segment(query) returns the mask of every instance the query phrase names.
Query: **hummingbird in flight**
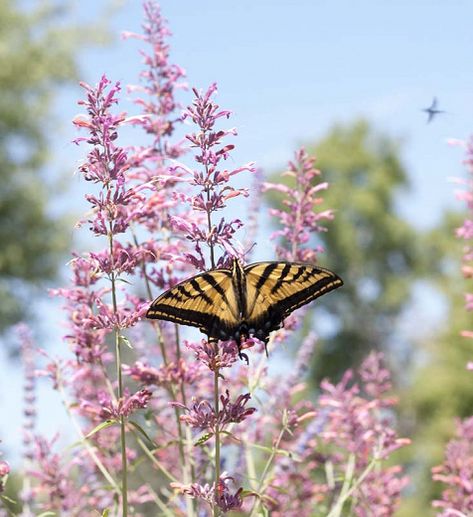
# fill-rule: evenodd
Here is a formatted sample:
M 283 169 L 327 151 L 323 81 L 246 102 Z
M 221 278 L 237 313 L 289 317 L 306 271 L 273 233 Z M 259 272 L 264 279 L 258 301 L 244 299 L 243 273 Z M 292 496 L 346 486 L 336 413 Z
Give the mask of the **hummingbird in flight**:
M 430 106 L 428 108 L 424 108 L 422 111 L 426 112 L 428 115 L 427 123 L 430 123 L 435 117 L 437 115 L 441 113 L 445 113 L 445 111 L 437 109 L 438 102 L 436 97 L 434 97 L 432 102 Z

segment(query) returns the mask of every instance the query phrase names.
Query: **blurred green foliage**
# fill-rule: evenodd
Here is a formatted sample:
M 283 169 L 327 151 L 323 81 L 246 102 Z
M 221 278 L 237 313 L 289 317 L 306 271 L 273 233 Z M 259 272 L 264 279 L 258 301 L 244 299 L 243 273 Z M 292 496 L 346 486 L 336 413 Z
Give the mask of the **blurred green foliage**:
M 348 125 L 338 125 L 308 150 L 317 158 L 316 166 L 322 171 L 321 181 L 329 181 L 329 189 L 323 192 L 324 202 L 318 209 L 335 208 L 335 219 L 326 225 L 329 231 L 316 236 L 327 250 L 321 257 L 321 265 L 331 268 L 345 280 L 345 286 L 323 300 L 323 308 L 328 309 L 337 322 L 334 335 L 319 344 L 319 350 L 311 373 L 316 384 L 323 377 L 337 378 L 347 368 L 356 366 L 369 350 L 385 350 L 396 375 L 401 435 L 411 438 L 413 445 L 400 452 L 400 462 L 407 465 L 411 483 L 397 516 L 406 517 L 434 514 L 430 502 L 439 494 L 441 487 L 431 481 L 431 467 L 443 461 L 445 444 L 452 437 L 456 418 L 470 416 L 473 405 L 473 393 L 471 389 L 471 373 L 466 371 L 466 362 L 471 359 L 471 341 L 460 336 L 460 331 L 472 327 L 464 307 L 465 280 L 461 277 L 460 268 L 463 244 L 455 238 L 454 229 L 462 223 L 458 213 L 445 214 L 441 223 L 435 229 L 422 231 L 399 215 L 398 204 L 400 197 L 409 193 L 408 172 L 402 164 L 400 143 L 374 130 L 366 121 L 360 120 Z M 445 320 L 437 323 L 436 329 L 416 327 L 416 336 L 406 342 L 400 351 L 397 347 L 399 330 L 402 319 L 416 322 L 417 315 L 412 310 L 411 300 L 414 288 L 428 286 L 446 308 Z M 270 195 L 270 203 L 279 205 L 281 197 Z
M 461 216 L 457 213 L 446 213 L 440 225 L 427 235 L 432 255 L 439 266 L 436 272 L 432 272 L 430 281 L 442 295 L 446 308 L 444 320 L 434 329 L 424 329 L 424 337 L 417 346 L 421 352 L 400 395 L 401 405 L 400 423 L 403 434 L 409 436 L 413 442 L 412 446 L 403 452 L 405 461 L 412 465 L 411 475 L 415 489 L 406 495 L 399 513 L 399 517 L 413 517 L 423 514 L 422 510 L 429 507 L 431 501 L 440 495 L 442 487 L 439 483 L 433 483 L 431 479 L 431 468 L 443 462 L 446 444 L 453 436 L 456 419 L 471 416 L 473 407 L 472 374 L 466 370 L 466 363 L 473 357 L 471 341 L 459 335 L 462 330 L 471 330 L 471 315 L 465 311 L 464 296 L 467 286 L 460 269 L 464 243 L 455 238 L 454 229 L 461 225 Z
M 323 299 L 323 306 L 337 319 L 335 335 L 319 345 L 313 371 L 314 381 L 326 377 L 337 378 L 347 368 L 357 364 L 372 349 L 386 350 L 397 321 L 409 299 L 413 280 L 424 267 L 419 247 L 419 236 L 413 225 L 397 215 L 396 204 L 399 195 L 408 188 L 408 175 L 400 160 L 399 143 L 391 138 L 377 133 L 366 121 L 360 120 L 345 126 L 337 125 L 320 141 L 307 150 L 317 158 L 316 165 L 322 172 L 321 180 L 329 182 L 329 188 L 321 194 L 324 200 L 319 209 L 335 208 L 335 219 L 326 224 L 328 231 L 317 235 L 326 251 L 320 258 L 321 264 L 333 270 L 343 278 L 345 285 L 334 294 Z M 271 202 L 278 203 L 274 196 Z
M 104 37 L 93 27 L 79 27 L 68 22 L 68 0 L 57 5 L 46 2 L 33 3 L 38 8 L 34 11 L 23 11 L 15 0 L 3 0 L 0 12 L 0 147 L 0 299 L 0 331 L 28 314 L 32 292 L 31 287 L 55 276 L 58 269 L 58 260 L 67 247 L 67 234 L 60 221 L 48 212 L 48 200 L 56 194 L 53 185 L 47 183 L 45 173 L 48 157 L 48 140 L 54 136 L 56 122 L 52 114 L 55 98 L 62 84 L 78 79 L 76 56 L 79 42 L 98 43 Z
M 314 374 L 317 379 L 327 376 L 337 376 L 348 367 L 359 363 L 371 349 L 386 350 L 396 324 L 409 299 L 413 280 L 421 271 L 423 262 L 418 245 L 418 233 L 412 225 L 398 215 L 396 204 L 398 197 L 408 190 L 408 174 L 401 161 L 399 143 L 391 137 L 379 134 L 365 121 L 361 120 L 347 126 L 336 126 L 311 150 L 317 158 L 317 166 L 322 172 L 323 179 L 329 182 L 322 207 L 334 208 L 336 212 L 327 232 L 320 236 L 326 251 L 322 260 L 345 280 L 345 286 L 325 302 L 339 320 L 339 330 L 330 341 L 320 347 L 314 365 Z

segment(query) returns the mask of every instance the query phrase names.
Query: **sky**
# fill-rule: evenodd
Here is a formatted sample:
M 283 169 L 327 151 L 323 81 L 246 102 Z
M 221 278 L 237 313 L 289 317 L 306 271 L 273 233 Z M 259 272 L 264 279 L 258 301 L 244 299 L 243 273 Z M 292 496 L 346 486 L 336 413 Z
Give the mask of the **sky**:
M 171 41 L 171 61 L 185 68 L 189 85 L 204 89 L 214 82 L 218 84 L 218 104 L 234 113 L 229 123 L 239 129 L 233 158 L 235 165 L 253 161 L 267 173 L 282 169 L 298 147 L 323 137 L 335 123 L 349 123 L 360 117 L 366 118 L 379 130 L 402 141 L 402 160 L 408 170 L 413 190 L 398 197 L 401 213 L 420 227 L 428 227 L 438 222 L 445 207 L 458 206 L 449 177 L 463 175 L 462 151 L 447 144 L 449 138 L 466 139 L 473 131 L 473 76 L 471 72 L 473 3 L 469 0 L 399 0 L 395 1 L 365 0 L 240 0 L 236 2 L 162 0 L 161 6 L 173 35 Z M 136 82 L 140 70 L 139 43 L 133 40 L 123 41 L 119 37 L 122 30 L 140 32 L 142 12 L 139 0 L 124 1 L 107 20 L 115 39 L 104 48 L 87 48 L 86 41 L 80 55 L 82 80 L 95 84 L 103 73 L 124 85 Z M 82 196 L 86 186 L 74 172 L 84 152 L 69 142 L 77 135 L 69 122 L 79 111 L 76 101 L 81 95 L 79 87 L 70 87 L 58 96 L 55 108 L 58 125 L 53 140 L 52 175 L 71 185 L 69 196 L 54 202 L 52 210 L 73 206 L 79 217 L 87 208 Z M 21 380 L 18 370 L 0 356 L 0 389 L 2 410 L 15 422 L 21 419 Z M 50 434 L 57 426 L 56 402 L 47 397 L 48 388 L 41 388 L 42 410 L 41 429 Z M 77 3 L 76 19 L 93 21 L 99 17 L 106 3 L 84 0 Z M 18 426 L 5 426 L 0 424 L 4 449 L 17 449 L 19 443 Z M 422 109 L 429 106 L 434 96 L 438 97 L 440 109 L 446 110 L 428 125 Z M 54 318 L 50 317 L 57 324 L 51 341 L 64 331 Z M 45 313 L 52 312 L 50 302 L 44 301 L 41 306 Z M 192 101 L 189 93 L 182 96 L 183 103 Z M 124 108 L 132 113 L 133 105 L 124 103 Z M 63 346 L 59 340 L 52 348 Z

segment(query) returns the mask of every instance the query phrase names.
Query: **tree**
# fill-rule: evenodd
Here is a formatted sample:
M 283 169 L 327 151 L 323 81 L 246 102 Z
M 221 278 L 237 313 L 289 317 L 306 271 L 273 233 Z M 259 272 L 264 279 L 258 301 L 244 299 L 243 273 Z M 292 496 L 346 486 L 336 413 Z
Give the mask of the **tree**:
M 325 297 L 315 311 L 328 308 L 335 319 L 334 334 L 319 344 L 319 354 L 314 364 L 314 378 L 335 377 L 347 367 L 351 366 L 372 349 L 388 350 L 398 371 L 398 385 L 403 387 L 400 393 L 400 417 L 401 435 L 410 437 L 414 444 L 402 452 L 402 463 L 410 465 L 411 485 L 417 489 L 405 497 L 399 515 L 405 517 L 426 514 L 439 489 L 431 480 L 431 467 L 442 462 L 445 444 L 452 435 L 456 417 L 470 417 L 473 398 L 470 394 L 471 372 L 466 372 L 465 365 L 471 358 L 471 343 L 460 335 L 460 331 L 469 328 L 469 315 L 464 309 L 465 282 L 460 273 L 462 243 L 454 237 L 454 228 L 460 226 L 460 215 L 452 213 L 446 214 L 442 223 L 430 231 L 418 231 L 398 214 L 396 203 L 409 186 L 407 173 L 401 162 L 399 144 L 387 136 L 379 135 L 363 120 L 347 126 L 337 126 L 311 149 L 323 178 L 329 182 L 320 211 L 331 207 L 336 210 L 334 220 L 327 224 L 328 231 L 319 235 L 327 252 L 321 255 L 321 263 L 338 273 L 346 284 L 332 296 Z M 423 328 L 420 336 L 405 344 L 406 353 L 400 354 L 396 344 L 400 319 L 408 314 L 413 286 L 421 286 L 420 282 L 428 284 L 445 306 L 445 319 L 434 328 Z
M 322 172 L 322 178 L 330 183 L 324 194 L 324 201 L 319 210 L 335 208 L 335 219 L 327 224 L 328 232 L 319 234 L 326 252 L 321 257 L 321 265 L 326 265 L 344 279 L 345 285 L 333 295 L 324 299 L 324 307 L 329 309 L 336 322 L 334 335 L 321 344 L 314 365 L 314 378 L 319 379 L 326 376 L 336 377 L 348 367 L 358 363 L 371 349 L 387 349 L 395 333 L 396 323 L 409 298 L 413 280 L 422 266 L 417 244 L 419 236 L 413 226 L 399 216 L 396 209 L 397 196 L 408 187 L 407 173 L 401 162 L 398 142 L 387 136 L 377 134 L 366 121 L 360 120 L 346 126 L 336 125 L 326 136 L 309 150 L 317 159 L 317 166 Z
M 55 277 L 58 260 L 66 246 L 66 234 L 59 221 L 48 213 L 47 201 L 51 188 L 46 184 L 43 172 L 48 158 L 48 146 L 47 133 L 52 129 L 51 108 L 58 87 L 78 76 L 74 53 L 74 44 L 77 40 L 78 28 L 66 27 L 64 23 L 66 2 L 61 10 L 43 3 L 41 8 L 33 13 L 27 13 L 20 10 L 14 0 L 4 0 L 0 12 L 0 31 L 2 35 L 0 78 L 0 222 L 0 295 L 0 331 L 15 322 L 29 310 L 27 301 L 31 294 L 30 287 L 38 284 L 41 280 Z
M 405 498 L 399 513 L 401 517 L 413 517 L 422 513 L 430 506 L 430 502 L 440 495 L 441 485 L 432 481 L 431 468 L 442 463 L 445 453 L 445 445 L 453 435 L 456 419 L 470 417 L 472 413 L 473 397 L 471 390 L 471 372 L 467 371 L 466 364 L 472 358 L 471 341 L 461 336 L 461 331 L 471 328 L 471 316 L 466 312 L 464 294 L 466 284 L 460 270 L 463 243 L 456 238 L 454 229 L 460 227 L 462 216 L 458 213 L 450 212 L 444 215 L 442 222 L 427 235 L 428 249 L 433 261 L 438 264 L 437 273 L 431 279 L 431 285 L 437 289 L 445 306 L 445 318 L 436 329 L 427 329 L 421 342 L 417 343 L 419 360 L 414 363 L 409 380 L 400 395 L 402 401 L 400 421 L 405 433 L 412 438 L 413 445 L 412 449 L 403 451 L 405 461 L 414 465 L 411 475 L 416 491 Z

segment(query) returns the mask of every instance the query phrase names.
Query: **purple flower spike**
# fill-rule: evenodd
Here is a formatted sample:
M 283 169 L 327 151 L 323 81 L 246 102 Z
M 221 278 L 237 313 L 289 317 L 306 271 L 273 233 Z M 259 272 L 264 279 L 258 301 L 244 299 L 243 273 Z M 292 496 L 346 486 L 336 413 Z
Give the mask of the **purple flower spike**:
M 171 483 L 171 486 L 180 493 L 184 494 L 196 499 L 199 499 L 207 503 L 212 507 L 216 504 L 222 512 L 228 512 L 232 510 L 237 511 L 241 509 L 243 501 L 241 495 L 243 491 L 243 488 L 239 488 L 236 492 L 231 493 L 229 487 L 230 481 L 234 481 L 232 477 L 224 475 L 220 477 L 216 490 L 214 486 L 210 486 L 209 484 L 203 485 L 196 483 L 190 485 L 186 485 L 179 483 Z
M 432 476 L 435 481 L 442 482 L 444 486 L 441 499 L 433 501 L 433 506 L 440 509 L 442 513 L 436 514 L 442 517 L 447 517 L 454 514 L 453 511 L 466 515 L 472 515 L 473 509 L 473 417 L 457 423 L 456 437 L 449 442 L 445 450 L 445 459 L 443 464 L 432 468 Z
M 432 506 L 440 510 L 439 517 L 467 516 L 473 514 L 473 416 L 457 423 L 456 436 L 447 443 L 445 450 L 445 458 L 443 464 L 432 468 L 432 479 L 443 484 L 441 498 L 433 501 Z M 456 229 L 456 236 L 465 242 L 462 270 L 465 279 L 469 280 L 473 279 L 473 136 L 466 142 L 461 142 L 466 151 L 466 157 L 464 162 L 468 175 L 466 179 L 459 179 L 455 181 L 463 186 L 463 190 L 457 193 L 457 198 L 466 203 L 467 215 L 461 227 Z M 465 292 L 465 309 L 469 311 L 473 310 L 473 294 Z M 460 333 L 464 338 L 473 339 L 473 330 L 465 329 Z M 468 370 L 473 371 L 473 364 L 470 360 L 466 366 Z
M 238 396 L 234 403 L 230 401 L 230 395 L 227 389 L 226 394 L 220 396 L 221 404 L 221 408 L 217 416 L 213 407 L 208 400 L 202 400 L 198 402 L 195 399 L 190 409 L 180 403 L 179 406 L 188 411 L 188 414 L 181 416 L 181 420 L 185 422 L 194 429 L 215 433 L 217 423 L 220 433 L 231 423 L 240 423 L 255 412 L 257 409 L 252 407 L 248 408 L 246 406 L 252 396 L 248 394 Z
M 16 326 L 16 331 L 20 340 L 21 346 L 21 354 L 23 363 L 25 380 L 24 385 L 24 418 L 23 441 L 25 458 L 29 460 L 33 457 L 32 445 L 33 439 L 33 435 L 36 422 L 36 398 L 35 389 L 37 373 L 35 367 L 35 352 L 31 332 L 26 324 L 21 323 Z
M 186 135 L 187 140 L 195 150 L 194 158 L 200 168 L 194 169 L 178 162 L 170 168 L 167 175 L 163 175 L 161 180 L 165 181 L 167 177 L 180 177 L 201 190 L 198 194 L 182 199 L 197 213 L 201 212 L 208 216 L 197 223 L 189 218 L 175 217 L 171 219 L 174 229 L 181 232 L 183 236 L 195 245 L 197 255 L 186 255 L 189 262 L 204 269 L 200 244 L 204 241 L 210 248 L 212 257 L 214 247 L 218 246 L 225 252 L 218 264 L 212 259 L 211 267 L 222 265 L 228 256 L 240 256 L 242 251 L 233 242 L 235 233 L 243 224 L 237 219 L 227 222 L 222 218 L 215 224 L 209 223 L 212 214 L 224 208 L 228 200 L 240 196 L 248 196 L 248 190 L 244 188 L 236 189 L 229 183 L 232 177 L 244 171 L 256 172 L 252 163 L 232 169 L 223 168 L 222 162 L 227 160 L 234 148 L 234 144 L 222 143 L 227 136 L 236 136 L 236 130 L 232 128 L 227 130 L 217 129 L 216 125 L 220 118 L 230 118 L 231 112 L 222 109 L 212 100 L 217 89 L 216 84 L 212 84 L 205 93 L 193 89 L 195 97 L 193 104 L 184 109 L 182 120 L 190 119 L 197 127 L 198 131 Z
M 271 209 L 269 214 L 279 219 L 282 229 L 272 233 L 272 238 L 282 238 L 284 243 L 277 248 L 278 256 L 284 260 L 315 263 L 317 259 L 317 254 L 323 250 L 320 246 L 314 249 L 303 248 L 309 241 L 312 233 L 327 231 L 325 227 L 319 224 L 323 221 L 333 219 L 333 210 L 327 210 L 316 212 L 315 210 L 323 201 L 319 193 L 328 187 L 327 183 L 314 182 L 321 173 L 314 166 L 315 159 L 310 157 L 302 147 L 295 155 L 295 162 L 289 162 L 289 169 L 284 175 L 293 178 L 294 188 L 284 184 L 263 183 L 262 187 L 263 191 L 274 190 L 284 195 L 284 209 Z
M 8 463 L 3 460 L 0 460 L 0 492 L 1 494 L 4 490 L 4 485 L 6 476 L 10 473 L 10 467 Z
M 112 400 L 110 396 L 104 392 L 99 392 L 97 403 L 84 400 L 81 404 L 81 410 L 94 420 L 105 420 L 118 419 L 122 416 L 128 417 L 138 409 L 146 408 L 153 393 L 147 389 L 143 389 L 130 396 L 127 392 L 121 399 L 116 402 Z
M 214 344 L 206 340 L 203 339 L 199 342 L 184 342 L 188 349 L 194 352 L 197 359 L 208 367 L 212 371 L 223 368 L 229 368 L 239 360 L 239 352 L 237 344 L 233 341 L 227 341 L 219 343 L 218 349 L 215 348 Z M 256 343 L 253 339 L 249 339 L 240 344 L 240 350 L 242 351 L 251 347 Z

